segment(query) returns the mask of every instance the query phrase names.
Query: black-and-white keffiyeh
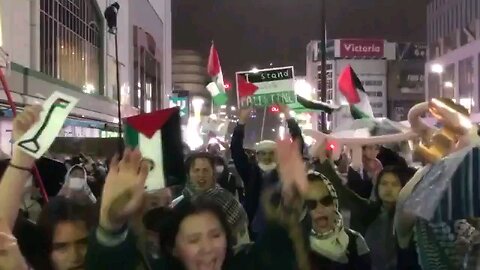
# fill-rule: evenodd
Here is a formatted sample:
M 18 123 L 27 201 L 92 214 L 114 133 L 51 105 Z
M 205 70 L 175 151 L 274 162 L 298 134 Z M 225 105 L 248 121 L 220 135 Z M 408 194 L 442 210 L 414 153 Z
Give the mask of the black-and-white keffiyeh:
M 314 171 L 310 171 L 307 173 L 321 179 L 328 189 L 329 193 L 333 198 L 334 205 L 337 216 L 334 229 L 324 233 L 316 232 L 312 227 L 310 234 L 310 248 L 317 253 L 322 255 L 334 261 L 344 263 L 348 262 L 348 258 L 346 255 L 348 244 L 350 239 L 345 230 L 343 223 L 343 219 L 339 211 L 339 207 L 338 196 L 331 182 L 321 173 Z
M 193 199 L 201 195 L 209 198 L 220 206 L 221 206 L 223 210 L 226 215 L 228 223 L 231 225 L 232 230 L 237 237 L 243 237 L 243 234 L 247 234 L 248 222 L 248 218 L 246 213 L 242 206 L 231 193 L 226 190 L 222 188 L 217 184 L 212 188 L 206 191 L 200 191 L 195 184 L 190 181 L 188 181 L 183 191 L 183 197 Z M 176 204 L 176 199 L 173 204 Z

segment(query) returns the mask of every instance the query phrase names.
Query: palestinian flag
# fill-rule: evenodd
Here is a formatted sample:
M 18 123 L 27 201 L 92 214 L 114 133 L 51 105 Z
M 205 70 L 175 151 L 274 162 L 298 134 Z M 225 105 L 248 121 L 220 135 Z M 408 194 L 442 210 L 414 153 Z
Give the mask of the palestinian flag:
M 245 74 L 237 74 L 237 78 L 238 98 L 242 98 L 254 95 L 254 94 L 259 88 L 258 86 L 254 84 L 249 82 Z
M 350 65 L 348 65 L 342 72 L 339 77 L 338 84 L 339 89 L 344 98 L 350 106 L 350 110 L 353 118 L 355 119 L 366 118 L 374 118 L 373 111 L 370 104 L 368 96 L 361 82 Z
M 126 145 L 133 148 L 138 147 L 145 159 L 148 159 L 152 164 L 152 169 L 147 179 L 146 184 L 147 190 L 154 190 L 168 186 L 184 184 L 186 180 L 184 166 L 183 147 L 180 124 L 180 118 L 179 107 L 161 110 L 146 114 L 142 114 L 124 119 L 124 137 Z
M 212 43 L 209 56 L 207 69 L 209 75 L 212 79 L 212 82 L 208 84 L 206 88 L 210 93 L 213 99 L 214 105 L 223 105 L 227 103 L 228 97 L 225 91 L 225 86 L 221 67 L 218 53 L 213 43 Z
M 303 97 L 299 95 L 297 95 L 297 102 L 292 104 L 288 104 L 289 108 L 297 113 L 320 112 L 324 112 L 330 114 L 341 109 L 343 107 L 338 105 L 337 105 L 309 99 Z

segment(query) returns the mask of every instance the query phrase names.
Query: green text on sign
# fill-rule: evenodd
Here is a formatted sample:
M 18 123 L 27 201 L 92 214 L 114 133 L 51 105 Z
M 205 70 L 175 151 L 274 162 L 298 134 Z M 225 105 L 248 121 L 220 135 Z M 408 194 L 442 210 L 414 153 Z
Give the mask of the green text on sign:
M 280 92 L 264 94 L 260 94 L 247 97 L 243 98 L 240 102 L 241 107 L 245 108 L 246 107 L 266 107 L 271 105 L 280 104 L 291 104 L 296 102 L 296 96 L 295 92 L 291 91 L 283 91 L 285 92 Z

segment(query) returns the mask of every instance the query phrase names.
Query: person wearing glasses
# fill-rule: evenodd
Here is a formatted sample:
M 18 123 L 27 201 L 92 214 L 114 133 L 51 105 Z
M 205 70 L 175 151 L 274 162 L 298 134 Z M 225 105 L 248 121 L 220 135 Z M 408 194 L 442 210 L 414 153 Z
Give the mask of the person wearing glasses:
M 325 176 L 317 172 L 312 171 L 308 173 L 308 177 L 309 187 L 307 193 L 303 197 L 305 210 L 307 214 L 302 222 L 305 232 L 307 247 L 310 251 L 309 256 L 312 269 L 349 270 L 367 270 L 371 269 L 371 260 L 370 251 L 365 240 L 359 233 L 344 226 L 342 215 L 340 214 L 337 194 L 333 186 Z

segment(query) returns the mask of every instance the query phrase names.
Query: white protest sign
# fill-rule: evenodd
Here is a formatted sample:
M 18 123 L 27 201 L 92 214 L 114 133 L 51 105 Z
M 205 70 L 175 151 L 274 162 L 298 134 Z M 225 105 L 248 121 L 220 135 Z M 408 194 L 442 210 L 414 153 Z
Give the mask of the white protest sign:
M 63 125 L 69 114 L 75 106 L 78 101 L 78 99 L 59 92 L 55 92 L 43 104 L 43 110 L 40 116 L 40 120 L 29 130 L 15 143 L 15 147 L 19 148 L 24 152 L 37 159 L 41 157 L 49 148 L 61 130 Z
M 249 107 L 266 107 L 278 104 L 293 104 L 297 101 L 294 88 L 295 80 L 293 65 L 288 67 L 270 68 L 269 69 L 255 70 L 240 72 L 236 72 L 237 94 L 238 106 L 242 108 Z

